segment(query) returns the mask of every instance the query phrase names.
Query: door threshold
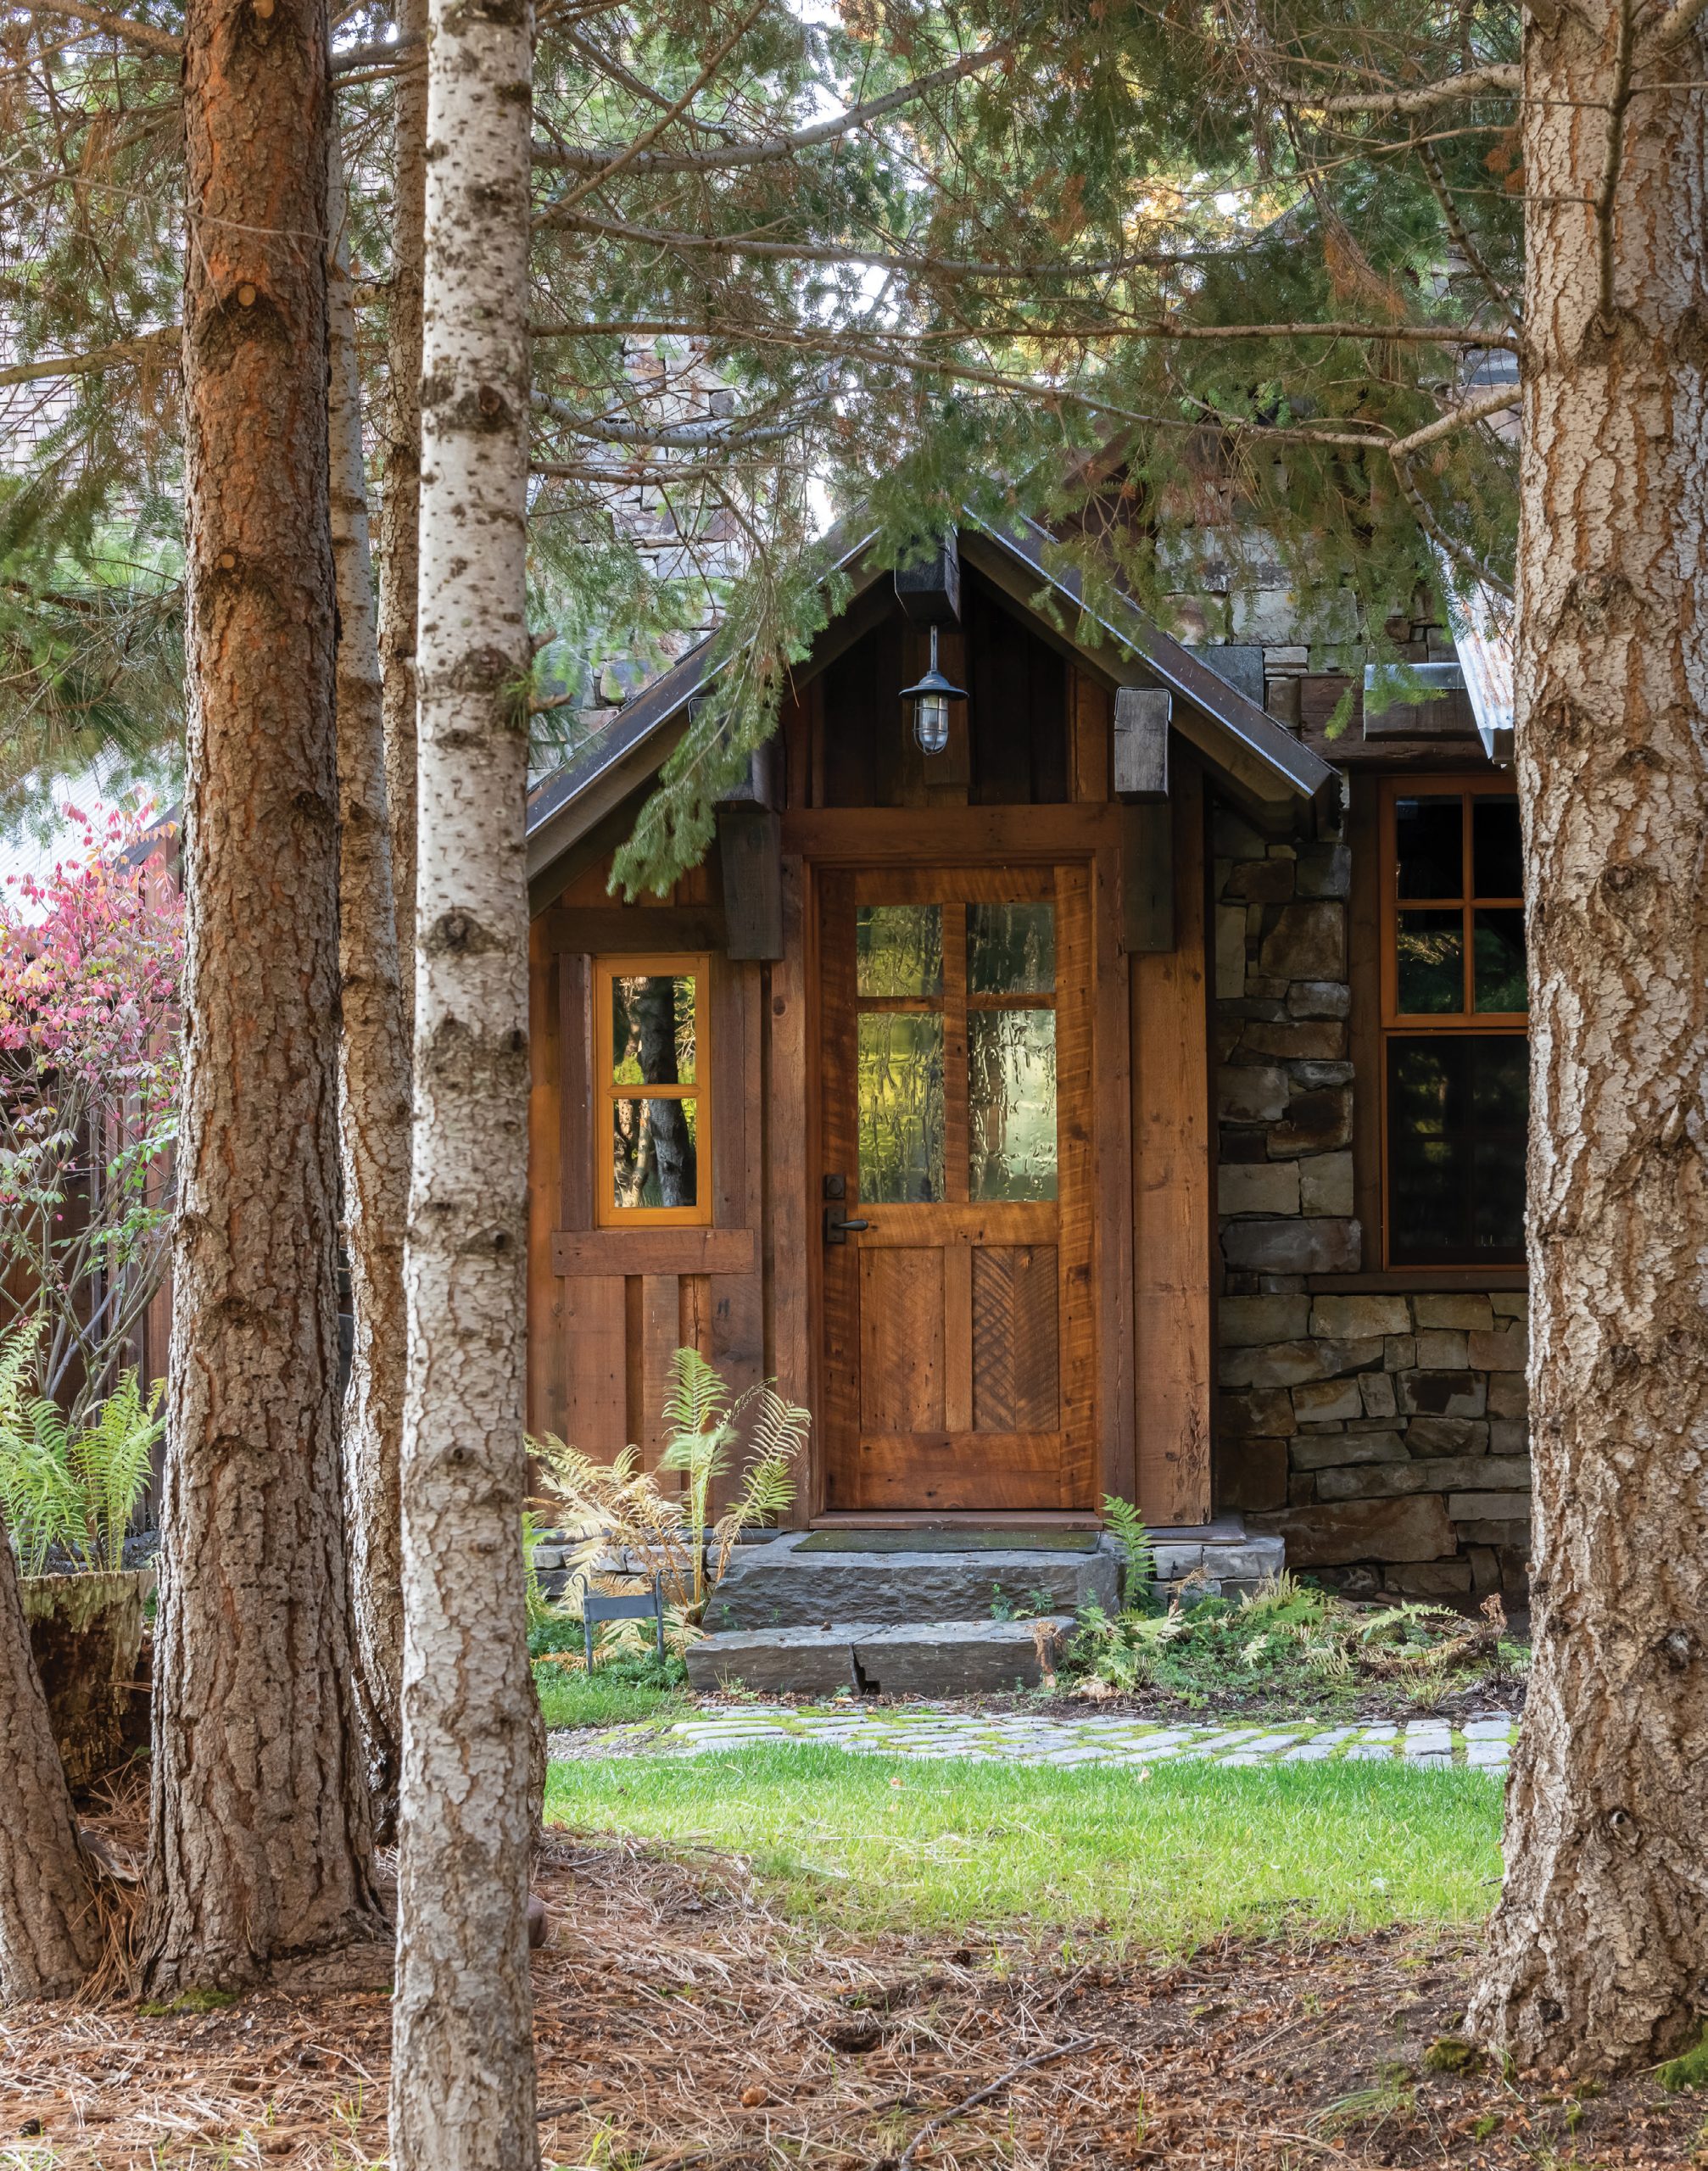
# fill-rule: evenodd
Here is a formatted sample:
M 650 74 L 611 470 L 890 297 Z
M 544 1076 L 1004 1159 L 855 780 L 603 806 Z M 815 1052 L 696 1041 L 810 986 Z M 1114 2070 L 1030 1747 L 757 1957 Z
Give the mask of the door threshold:
M 1102 1518 L 1091 1511 L 988 1512 L 918 1510 L 911 1511 L 846 1511 L 829 1513 L 809 1518 L 808 1529 L 898 1529 L 1102 1528 Z

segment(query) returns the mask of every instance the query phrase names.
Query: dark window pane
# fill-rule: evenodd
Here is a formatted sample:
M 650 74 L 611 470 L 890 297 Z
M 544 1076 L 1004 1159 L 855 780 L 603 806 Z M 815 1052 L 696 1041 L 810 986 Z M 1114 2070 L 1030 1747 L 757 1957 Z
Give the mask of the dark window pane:
M 612 982 L 613 1083 L 637 1085 L 695 1083 L 695 983 L 692 976 L 614 976 Z
M 1052 993 L 1055 985 L 1055 948 L 1053 906 L 1047 902 L 971 904 L 967 907 L 968 986 L 973 993 L 1007 995 Z
M 1402 897 L 1449 899 L 1463 896 L 1462 801 L 1459 794 L 1403 797 L 1396 802 L 1396 836 L 1398 866 L 1398 895 Z
M 1521 1035 L 1460 1035 L 1432 1039 L 1391 1038 L 1388 1043 L 1388 1208 L 1391 1259 L 1395 1265 L 1513 1264 L 1523 1256 L 1524 1177 L 1527 1100 L 1527 1043 Z
M 692 1098 L 619 1099 L 613 1103 L 611 1148 L 614 1205 L 619 1209 L 652 1208 L 694 1208 L 698 1203 L 697 1102 Z
M 1398 915 L 1396 940 L 1396 1010 L 1402 1015 L 1432 1014 L 1461 1012 L 1464 1008 L 1463 914 L 1454 911 L 1408 911 Z
M 903 906 L 860 907 L 857 912 L 857 993 L 865 997 L 927 997 L 940 995 L 942 989 L 942 943 L 941 906 Z
M 1473 800 L 1472 823 L 1475 895 L 1483 897 L 1521 897 L 1523 894 L 1521 837 L 1516 798 L 1482 796 Z
M 1518 908 L 1477 909 L 1474 914 L 1473 952 L 1475 996 L 1474 1007 L 1480 1013 L 1512 1013 L 1527 1010 L 1523 912 Z

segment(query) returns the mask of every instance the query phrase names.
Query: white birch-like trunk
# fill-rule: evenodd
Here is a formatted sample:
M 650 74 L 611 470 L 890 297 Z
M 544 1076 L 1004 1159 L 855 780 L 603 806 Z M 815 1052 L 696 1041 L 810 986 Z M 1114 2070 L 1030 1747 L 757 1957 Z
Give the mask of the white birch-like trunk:
M 343 1462 L 355 1688 L 377 1842 L 388 1845 L 394 1835 L 401 1736 L 402 1608 L 399 1457 L 407 1336 L 402 1270 L 410 1155 L 410 1064 L 403 1024 L 387 800 L 384 724 L 362 445 L 361 406 L 344 181 L 335 129 L 328 184 L 328 338 L 332 539 L 339 628 L 336 683 L 339 806 L 339 1108 L 344 1231 L 354 1327 L 353 1360 L 342 1414 Z
M 1532 1013 L 1529 1268 L 1535 1503 L 1534 1673 L 1507 1802 L 1507 1879 L 1471 2026 L 1521 2063 L 1587 2072 L 1649 2064 L 1697 2037 L 1708 2008 L 1708 103 L 1702 26 L 1665 48 L 1629 0 L 1583 0 L 1571 8 L 1532 3 L 1525 30 L 1526 361 L 1520 545 L 1517 765 L 1526 839 Z
M 399 1947 L 392 2091 L 392 2144 L 398 2171 L 531 2171 L 537 2160 L 527 1909 L 532 1835 L 529 1787 L 533 1692 L 527 1662 L 520 1521 L 525 1488 L 524 1403 L 527 1116 L 530 1074 L 527 1023 L 525 525 L 528 404 L 527 323 L 532 15 L 524 0 L 492 0 L 481 10 L 433 0 L 430 29 L 419 650 L 415 1137 L 406 1267 L 410 1343 L 403 1454 L 405 1651 Z

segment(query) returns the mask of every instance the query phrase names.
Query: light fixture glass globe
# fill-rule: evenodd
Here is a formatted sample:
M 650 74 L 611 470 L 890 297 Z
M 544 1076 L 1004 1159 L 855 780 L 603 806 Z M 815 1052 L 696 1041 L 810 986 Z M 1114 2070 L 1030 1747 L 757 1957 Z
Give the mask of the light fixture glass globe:
M 929 756 L 941 754 L 947 746 L 950 733 L 950 715 L 948 700 L 945 695 L 935 691 L 918 695 L 915 704 L 914 728 L 916 739 L 923 752 Z

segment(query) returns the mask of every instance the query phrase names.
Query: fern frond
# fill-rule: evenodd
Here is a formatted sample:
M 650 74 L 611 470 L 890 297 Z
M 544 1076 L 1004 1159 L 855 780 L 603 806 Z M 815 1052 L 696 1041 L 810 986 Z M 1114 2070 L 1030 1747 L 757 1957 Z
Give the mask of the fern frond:
M 1153 1538 L 1135 1505 L 1113 1494 L 1105 1494 L 1101 1504 L 1105 1521 L 1121 1546 L 1125 1559 L 1124 1596 L 1130 1600 L 1140 1592 L 1147 1592 L 1155 1582 L 1155 1558 Z
M 720 1374 L 696 1348 L 684 1346 L 674 1352 L 670 1361 L 672 1384 L 661 1413 L 666 1430 L 673 1434 L 701 1433 L 715 1430 L 728 1413 L 730 1394 Z

